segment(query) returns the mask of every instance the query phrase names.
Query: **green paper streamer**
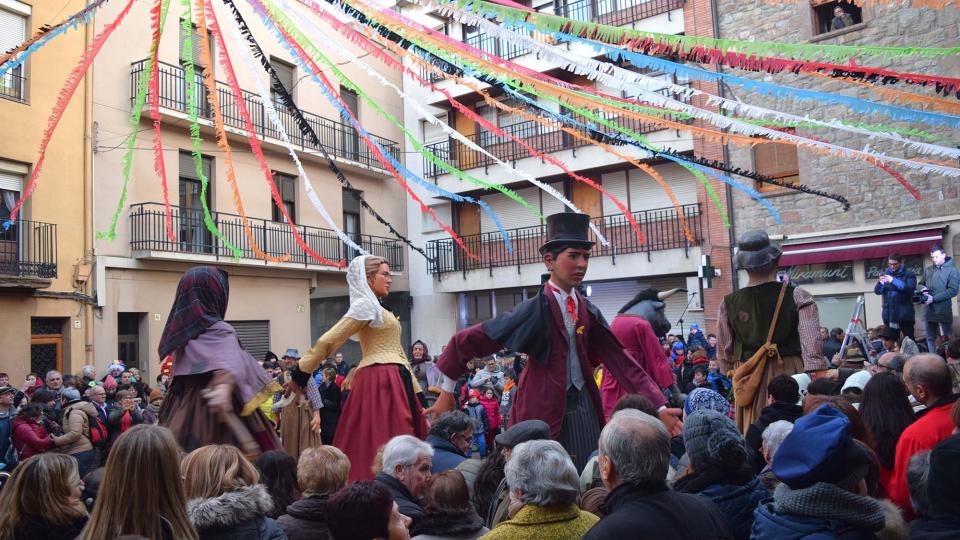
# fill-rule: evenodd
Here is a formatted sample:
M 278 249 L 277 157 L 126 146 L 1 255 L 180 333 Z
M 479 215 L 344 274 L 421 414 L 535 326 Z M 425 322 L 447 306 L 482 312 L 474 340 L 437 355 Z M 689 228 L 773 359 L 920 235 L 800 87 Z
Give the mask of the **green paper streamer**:
M 688 171 L 702 183 L 706 191 L 721 215 L 725 228 L 730 228 L 731 226 L 728 215 L 718 195 L 712 186 L 709 180 L 704 173 L 697 169 L 684 163 L 678 163 Z
M 265 7 L 286 32 L 296 39 L 314 58 L 318 59 L 327 66 L 343 86 L 353 91 L 373 108 L 399 129 L 417 152 L 422 155 L 433 164 L 462 181 L 466 181 L 489 190 L 496 190 L 524 207 L 536 215 L 539 220 L 544 220 L 544 216 L 527 201 L 511 190 L 501 185 L 485 181 L 475 177 L 447 163 L 418 141 L 415 135 L 393 116 L 387 112 L 368 96 L 348 77 L 339 70 L 335 63 L 330 60 L 321 52 L 300 31 L 270 0 L 261 0 Z
M 188 38 L 183 40 L 183 55 L 184 79 L 187 91 L 187 108 L 192 147 L 192 156 L 195 167 L 195 171 L 201 182 L 201 203 L 204 215 L 203 220 L 208 230 L 224 244 L 232 253 L 235 260 L 239 260 L 243 252 L 226 239 L 213 220 L 206 200 L 208 189 L 208 180 L 203 171 L 202 148 L 202 140 L 200 136 L 199 115 L 199 109 L 196 82 L 196 72 L 193 59 L 192 14 L 191 0 L 181 0 L 181 5 L 185 16 L 181 22 L 181 30 Z

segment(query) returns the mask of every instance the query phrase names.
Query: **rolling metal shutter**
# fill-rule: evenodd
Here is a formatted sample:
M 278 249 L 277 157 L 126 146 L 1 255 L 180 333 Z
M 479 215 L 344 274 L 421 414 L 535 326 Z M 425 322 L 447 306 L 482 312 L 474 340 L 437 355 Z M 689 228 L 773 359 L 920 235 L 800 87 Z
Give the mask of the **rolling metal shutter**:
M 665 291 L 677 287 L 686 287 L 686 276 L 670 276 L 668 277 L 642 278 L 599 283 L 588 283 L 591 288 L 591 295 L 589 299 L 601 312 L 608 321 L 612 320 L 620 309 L 638 292 L 641 287 L 651 286 L 661 291 Z M 682 293 L 678 293 L 666 300 L 665 314 L 672 325 L 671 333 L 680 333 L 678 320 L 683 313 L 685 335 L 689 332 L 689 324 L 697 321 L 703 329 L 704 325 L 704 316 L 702 311 L 694 311 L 688 310 L 684 313 L 689 297 Z M 697 303 L 692 301 L 691 307 Z
M 509 229 L 534 226 L 538 225 L 537 216 L 517 202 L 500 193 L 496 193 L 481 198 L 488 204 L 493 212 L 499 217 L 504 228 Z M 529 202 L 533 208 L 538 208 L 539 204 L 538 193 L 539 189 L 535 187 L 514 190 L 518 195 Z M 481 212 L 481 232 L 494 232 L 498 229 L 491 218 L 486 212 Z
M 565 206 L 557 199 L 545 193 L 541 193 L 540 199 L 541 209 L 541 213 L 546 216 L 566 211 Z M 564 193 L 563 182 L 556 182 L 551 184 L 550 184 L 556 191 L 562 194 Z
M 611 195 L 618 199 L 630 208 L 627 187 L 627 171 L 617 171 L 601 175 L 602 187 Z M 622 213 L 610 199 L 608 196 L 602 196 L 603 214 L 604 216 L 617 215 Z
M 16 12 L 10 9 L 0 8 L 0 51 L 6 51 L 18 45 L 23 42 L 26 36 L 26 14 Z M 18 2 L 16 4 L 25 5 Z M 28 11 L 30 6 L 27 6 Z
M 650 176 L 646 173 L 637 169 L 628 170 L 629 177 L 630 207 L 633 212 L 642 210 L 672 207 L 673 205 L 667 194 L 660 185 Z M 693 175 L 679 165 L 671 163 L 655 166 L 656 170 L 661 174 L 666 182 L 672 189 L 680 204 L 695 204 L 697 200 L 697 181 Z
M 270 342 L 269 321 L 227 321 L 235 330 L 243 348 L 253 356 L 256 360 L 262 360 L 267 352 L 270 350 Z

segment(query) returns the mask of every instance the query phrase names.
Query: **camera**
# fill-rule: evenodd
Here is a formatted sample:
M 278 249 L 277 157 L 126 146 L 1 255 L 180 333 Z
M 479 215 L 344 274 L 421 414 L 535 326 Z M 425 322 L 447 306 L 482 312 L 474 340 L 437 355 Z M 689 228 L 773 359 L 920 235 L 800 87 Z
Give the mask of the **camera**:
M 930 291 L 928 288 L 925 287 L 919 291 L 914 292 L 911 297 L 911 302 L 914 304 L 926 304 L 929 300 L 931 298 Z

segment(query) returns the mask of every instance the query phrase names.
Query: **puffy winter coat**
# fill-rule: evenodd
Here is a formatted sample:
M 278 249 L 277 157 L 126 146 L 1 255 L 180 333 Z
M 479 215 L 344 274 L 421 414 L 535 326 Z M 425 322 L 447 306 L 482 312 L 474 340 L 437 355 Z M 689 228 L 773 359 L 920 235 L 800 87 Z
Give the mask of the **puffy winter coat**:
M 19 416 L 13 420 L 13 440 L 14 448 L 19 454 L 19 459 L 21 462 L 34 455 L 46 452 L 53 448 L 54 444 L 48 433 L 42 424 L 28 420 Z
M 75 454 L 93 449 L 93 446 L 89 439 L 90 422 L 97 417 L 97 410 L 90 402 L 78 401 L 69 404 L 64 409 L 64 434 L 53 439 L 62 453 Z
M 893 278 L 890 283 L 883 283 L 877 282 L 874 289 L 875 294 L 882 295 L 882 319 L 886 322 L 897 322 L 902 321 L 911 322 L 915 320 L 914 308 L 910 298 L 916 289 L 917 281 L 916 275 L 902 266 L 898 272 L 888 274 Z
M 495 394 L 493 399 L 488 399 L 485 395 L 480 397 L 480 402 L 483 406 L 486 412 L 489 423 L 488 427 L 488 431 L 492 431 L 496 432 L 499 428 L 501 424 L 501 418 L 499 412 L 499 400 L 497 399 Z
M 202 540 L 286 540 L 287 536 L 276 522 L 265 515 L 273 508 L 272 499 L 264 486 L 259 484 L 227 492 L 219 496 L 205 499 L 192 499 L 187 502 L 187 515 Z
M 435 474 L 456 468 L 462 462 L 468 458 L 454 445 L 451 442 L 434 435 L 429 435 L 425 441 L 434 449 L 431 467 L 431 473 Z
M 328 495 L 312 495 L 304 498 L 287 506 L 286 513 L 277 518 L 277 522 L 286 534 L 289 540 L 331 540 L 331 535 L 326 520 L 326 504 L 328 499 Z

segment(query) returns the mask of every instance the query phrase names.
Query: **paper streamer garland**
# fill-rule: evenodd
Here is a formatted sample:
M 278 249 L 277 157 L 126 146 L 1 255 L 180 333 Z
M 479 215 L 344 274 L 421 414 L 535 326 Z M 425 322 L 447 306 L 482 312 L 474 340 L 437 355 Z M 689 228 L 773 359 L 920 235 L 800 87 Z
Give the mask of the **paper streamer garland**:
M 359 190 L 355 189 L 329 154 L 311 125 L 306 120 L 302 112 L 284 87 L 268 58 L 263 52 L 254 38 L 241 13 L 232 0 L 224 0 L 224 4 L 229 8 L 236 24 L 247 43 L 253 56 L 260 61 L 262 67 L 269 77 L 271 82 L 271 87 L 279 100 L 292 115 L 303 136 L 311 141 L 313 145 L 317 147 L 327 162 L 328 167 L 341 184 L 358 202 L 363 208 L 389 230 L 392 234 L 429 261 L 434 261 L 423 249 L 413 243 L 393 227 L 393 225 L 372 208 L 362 196 Z
M 89 24 L 95 11 L 104 5 L 109 0 L 96 0 L 59 23 L 51 26 L 45 25 L 40 27 L 34 35 L 17 46 L 0 55 L 0 76 L 21 65 L 37 50 L 53 39 L 72 28 L 76 28 L 82 24 Z
M 351 112 L 335 93 L 325 75 L 312 61 L 296 42 L 284 35 L 283 30 L 274 26 L 268 14 L 254 2 L 250 2 L 267 28 L 274 30 L 279 42 L 288 49 L 294 60 L 304 68 L 313 80 L 317 83 L 327 100 L 338 109 L 340 114 L 357 132 L 364 143 L 373 154 L 389 171 L 411 197 L 420 204 L 422 210 L 428 213 L 435 222 L 448 233 L 470 258 L 478 261 L 478 257 L 471 252 L 461 238 L 446 224 L 439 220 L 434 211 L 422 201 L 404 180 L 399 171 L 405 169 L 389 153 L 385 154 L 382 148 L 359 123 Z M 409 177 L 414 178 L 411 172 Z
M 320 200 L 288 136 L 267 89 L 259 77 L 253 77 L 261 103 L 264 107 L 270 120 L 291 157 L 298 171 L 304 182 L 305 191 L 309 199 L 322 218 L 332 229 L 341 241 L 352 249 L 363 255 L 369 255 L 367 251 L 357 244 L 341 230 Z M 211 28 L 215 37 L 219 54 L 220 64 L 232 80 L 236 81 L 236 76 L 213 8 L 212 2 L 208 0 L 206 6 Z M 245 47 L 239 47 L 240 54 L 251 73 L 257 72 L 255 61 Z M 239 29 L 233 19 L 227 20 L 237 43 L 242 43 L 243 38 Z
M 83 53 L 77 66 L 73 68 L 58 95 L 56 103 L 48 119 L 47 126 L 42 137 L 38 156 L 32 170 L 26 188 L 10 213 L 9 217 L 3 224 L 3 229 L 8 230 L 15 222 L 24 202 L 29 198 L 35 189 L 46 157 L 46 151 L 55 130 L 83 77 L 104 44 L 130 11 L 134 0 L 127 0 L 127 2 L 114 20 L 106 26 L 94 39 Z
M 162 195 L 164 207 L 164 222 L 168 240 L 176 243 L 176 238 L 172 224 L 172 216 L 164 155 L 162 142 L 161 119 L 159 108 L 160 95 L 159 82 L 159 64 L 154 56 L 152 68 L 148 82 L 148 101 L 153 127 L 152 145 L 154 156 L 154 171 L 161 181 Z M 153 47 L 158 48 L 161 35 L 161 30 L 165 23 L 169 7 L 169 0 L 163 0 L 158 13 L 155 6 L 151 13 Z

